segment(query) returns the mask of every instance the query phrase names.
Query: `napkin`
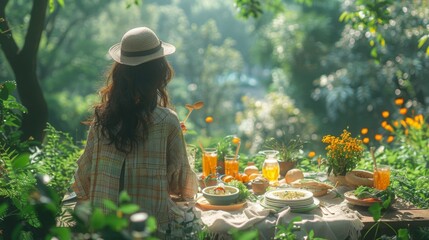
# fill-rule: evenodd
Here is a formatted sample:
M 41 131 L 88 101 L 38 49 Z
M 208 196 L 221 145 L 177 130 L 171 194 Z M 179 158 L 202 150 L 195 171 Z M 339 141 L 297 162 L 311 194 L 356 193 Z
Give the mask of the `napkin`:
M 248 206 L 242 210 L 229 212 L 220 210 L 213 210 L 205 211 L 204 214 L 203 223 L 208 226 L 209 231 L 219 233 L 227 233 L 230 229 L 234 229 L 243 230 L 252 227 L 257 223 L 263 220 L 270 214 L 271 210 L 262 208 L 259 204 L 251 202 L 246 203 Z

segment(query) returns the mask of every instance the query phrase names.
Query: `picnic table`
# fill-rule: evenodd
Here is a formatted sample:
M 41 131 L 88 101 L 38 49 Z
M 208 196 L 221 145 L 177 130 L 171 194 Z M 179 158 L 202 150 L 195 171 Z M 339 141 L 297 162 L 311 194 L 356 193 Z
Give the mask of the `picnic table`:
M 314 236 L 331 240 L 352 239 L 376 239 L 375 235 L 376 223 L 366 207 L 352 204 L 344 198 L 344 194 L 354 189 L 346 186 L 341 186 L 321 197 L 316 197 L 320 203 L 318 207 L 310 211 L 304 212 L 293 212 L 290 208 L 286 208 L 278 210 L 268 209 L 261 205 L 259 201 L 247 201 L 239 207 L 232 208 L 224 210 L 215 210 L 205 209 L 198 206 L 198 196 L 195 203 L 180 204 L 182 207 L 187 208 L 197 206 L 194 211 L 201 220 L 208 228 L 213 237 L 217 239 L 230 239 L 231 237 L 228 231 L 232 228 L 239 230 L 245 231 L 253 229 L 258 229 L 259 235 L 259 239 L 273 239 L 277 231 L 275 227 L 277 225 L 287 226 L 295 217 L 299 217 L 303 220 L 294 223 L 300 229 L 294 232 L 299 239 L 303 239 L 310 231 L 314 231 Z M 401 228 L 412 230 L 422 227 L 429 227 L 429 209 L 420 209 L 398 198 L 397 198 L 390 208 L 384 211 L 381 220 L 383 223 L 378 226 L 377 236 L 384 234 L 391 236 L 395 235 L 390 228 L 397 230 Z M 72 196 L 66 196 L 67 207 L 74 208 L 75 198 L 72 193 Z
M 339 239 L 375 239 L 376 223 L 368 210 L 368 206 L 360 206 L 352 203 L 344 197 L 344 193 L 354 190 L 353 188 L 345 186 L 341 186 L 321 197 L 316 197 L 320 203 L 318 207 L 307 212 L 292 212 L 288 207 L 276 211 L 262 206 L 259 201 L 253 202 L 249 201 L 239 209 L 216 210 L 212 210 L 199 207 L 197 202 L 197 211 L 200 215 L 202 222 L 208 227 L 209 231 L 215 234 L 217 238 L 224 239 L 230 239 L 228 232 L 231 228 L 245 231 L 252 229 L 258 229 L 260 239 L 272 239 L 275 235 L 277 231 L 275 227 L 277 225 L 287 226 L 289 222 L 296 217 L 300 217 L 302 220 L 294 223 L 300 229 L 294 232 L 299 239 L 305 238 L 311 230 L 314 232 L 314 236 L 332 240 Z M 416 228 L 429 226 L 429 210 L 416 208 L 400 199 L 396 199 L 390 208 L 383 210 L 381 221 L 384 223 L 378 223 L 377 237 L 383 234 L 390 236 L 396 235 L 390 228 L 397 230 L 403 228 L 411 230 Z

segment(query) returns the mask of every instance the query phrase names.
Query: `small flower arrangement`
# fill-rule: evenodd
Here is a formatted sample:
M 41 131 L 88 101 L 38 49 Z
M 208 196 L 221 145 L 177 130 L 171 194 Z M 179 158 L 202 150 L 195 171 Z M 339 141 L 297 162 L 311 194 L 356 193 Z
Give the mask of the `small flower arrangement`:
M 351 133 L 344 129 L 343 132 L 339 137 L 329 135 L 323 136 L 322 142 L 329 145 L 325 148 L 327 151 L 327 155 L 326 164 L 328 165 L 328 169 L 327 173 L 329 177 L 331 172 L 336 176 L 345 176 L 347 172 L 353 170 L 363 155 L 364 149 L 362 145 L 362 140 L 355 138 L 351 137 Z

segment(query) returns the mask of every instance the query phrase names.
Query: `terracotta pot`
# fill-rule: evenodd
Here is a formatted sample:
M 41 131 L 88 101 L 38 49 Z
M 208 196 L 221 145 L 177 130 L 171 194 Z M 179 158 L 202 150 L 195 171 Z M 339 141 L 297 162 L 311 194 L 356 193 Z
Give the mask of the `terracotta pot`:
M 283 178 L 285 176 L 288 171 L 292 169 L 296 166 L 296 162 L 288 161 L 278 161 L 280 168 L 280 174 Z
M 336 176 L 332 174 L 328 176 L 328 180 L 335 186 L 335 185 L 338 186 L 349 186 L 348 182 L 346 181 L 345 176 L 341 176 L 341 175 Z
M 268 182 L 252 182 L 251 187 L 252 185 L 252 189 L 255 195 L 261 195 L 265 193 L 267 188 L 268 188 L 269 184 Z

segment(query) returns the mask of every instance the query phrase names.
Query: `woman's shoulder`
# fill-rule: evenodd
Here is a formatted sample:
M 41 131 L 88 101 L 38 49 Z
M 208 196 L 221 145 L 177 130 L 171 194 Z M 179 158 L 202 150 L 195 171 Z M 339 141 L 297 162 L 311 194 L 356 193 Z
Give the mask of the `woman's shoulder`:
M 174 110 L 168 108 L 160 107 L 156 107 L 154 111 L 154 120 L 155 122 L 168 121 L 179 122 L 177 114 Z

